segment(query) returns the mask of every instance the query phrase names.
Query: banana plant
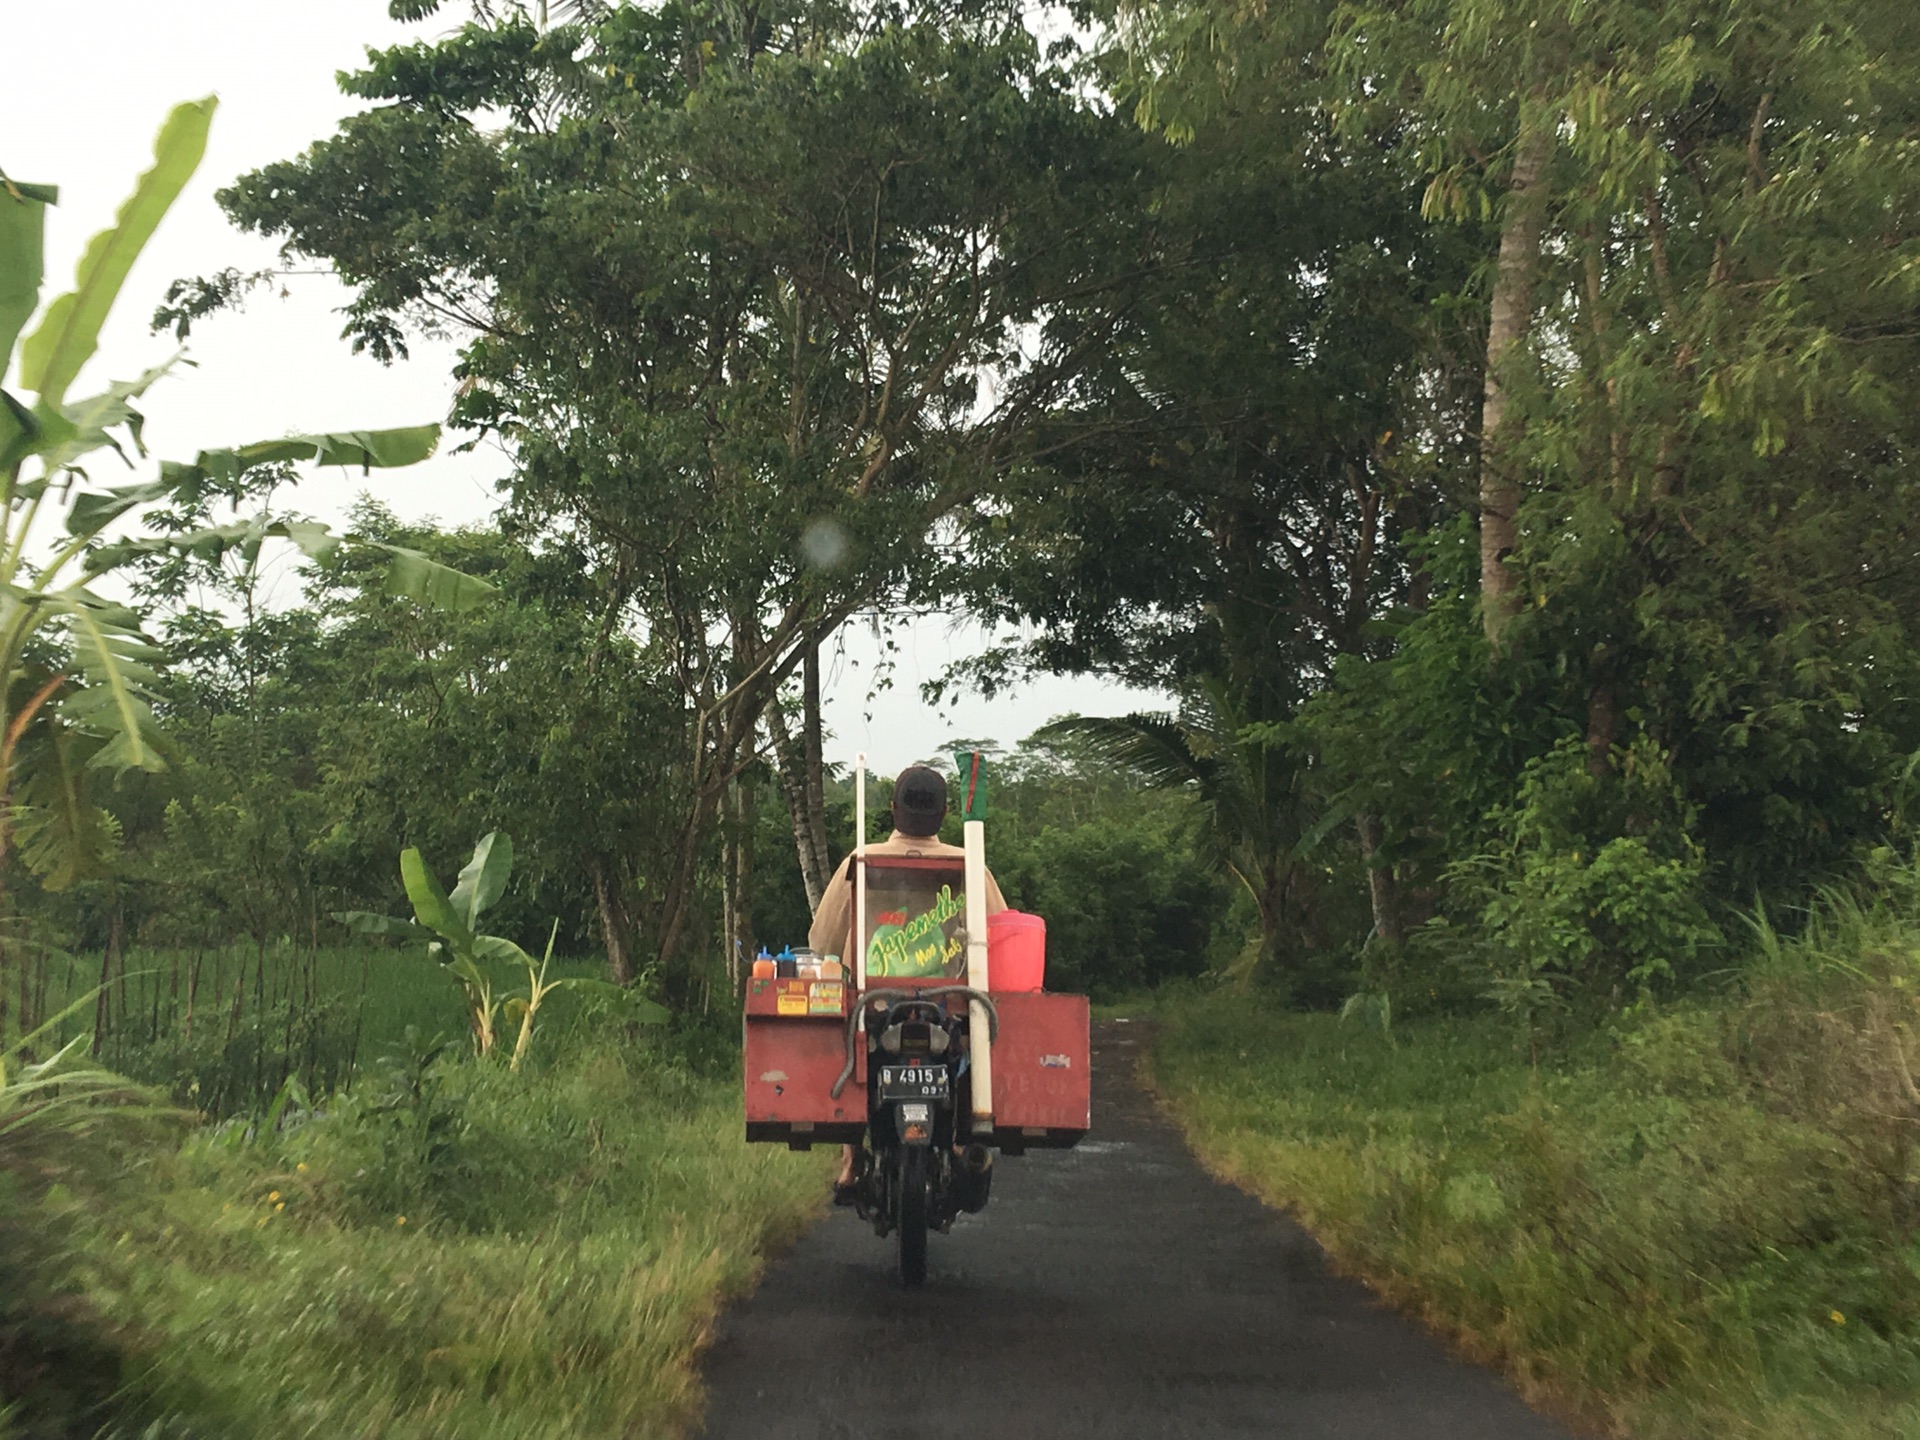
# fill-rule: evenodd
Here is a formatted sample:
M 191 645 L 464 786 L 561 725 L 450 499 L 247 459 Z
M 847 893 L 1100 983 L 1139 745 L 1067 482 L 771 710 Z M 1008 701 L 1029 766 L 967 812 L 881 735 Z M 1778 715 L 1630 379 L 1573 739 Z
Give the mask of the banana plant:
M 403 850 L 400 862 L 403 885 L 415 913 L 412 920 L 364 912 L 336 912 L 333 917 L 357 933 L 424 943 L 428 954 L 463 986 L 477 1054 L 484 1059 L 495 1053 L 497 1039 L 496 1024 L 503 1014 L 519 1026 L 509 1066 L 517 1072 L 531 1043 L 535 1016 L 544 998 L 557 989 L 573 989 L 620 998 L 629 1018 L 639 1023 L 657 1023 L 671 1018 L 665 1008 L 604 981 L 582 977 L 548 980 L 557 928 L 556 920 L 543 957 L 538 963 L 512 939 L 478 932 L 480 917 L 503 895 L 514 862 L 510 836 L 496 830 L 481 838 L 450 893 L 442 888 L 416 847 Z M 524 995 L 500 995 L 488 965 L 501 963 L 525 968 L 528 986 Z
M 41 303 L 45 209 L 58 200 L 54 187 L 17 184 L 0 175 L 0 360 L 15 354 L 20 395 L 0 388 L 0 859 L 5 859 L 23 755 L 41 754 L 60 762 L 84 751 L 86 769 L 163 769 L 150 699 L 154 663 L 165 657 L 143 632 L 140 613 L 94 588 L 100 576 L 138 554 L 180 547 L 211 557 L 237 546 L 250 561 L 269 540 L 287 541 L 312 558 L 324 558 L 345 540 L 318 523 L 265 516 L 186 534 L 113 538 L 120 521 L 144 504 L 190 500 L 209 484 L 262 465 L 301 461 L 369 469 L 413 465 L 434 453 L 439 427 L 301 435 L 200 452 L 192 461 L 159 463 L 153 478 L 116 486 L 97 485 L 87 466 L 109 456 L 134 469 L 148 464 L 139 402 L 154 383 L 183 360 L 182 353 L 93 395 L 72 399 L 70 389 L 97 350 L 101 330 L 135 261 L 198 166 L 217 102 L 211 97 L 174 108 L 155 139 L 154 160 L 108 228 L 93 237 L 79 261 L 74 288 L 47 303 L 32 333 L 23 333 Z M 388 589 L 445 608 L 464 608 L 483 601 L 492 587 L 414 552 L 389 546 Z M 77 732 L 99 743 L 22 748 L 36 722 Z M 39 662 L 35 652 L 60 654 L 60 664 L 38 684 L 21 684 Z M 74 798 L 85 776 L 65 773 L 43 788 Z

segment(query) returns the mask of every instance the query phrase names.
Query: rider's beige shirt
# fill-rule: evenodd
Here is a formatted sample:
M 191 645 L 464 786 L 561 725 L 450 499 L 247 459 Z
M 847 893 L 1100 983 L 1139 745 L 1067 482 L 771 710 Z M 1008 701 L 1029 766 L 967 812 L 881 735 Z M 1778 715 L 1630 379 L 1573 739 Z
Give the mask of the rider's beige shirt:
M 844 859 L 827 886 L 809 932 L 808 944 L 817 954 L 839 954 L 851 968 L 853 886 L 849 881 L 852 855 Z M 886 841 L 868 843 L 867 854 L 963 859 L 965 850 L 934 838 L 910 837 L 895 831 Z M 986 876 L 986 913 L 990 915 L 1009 909 L 990 870 Z

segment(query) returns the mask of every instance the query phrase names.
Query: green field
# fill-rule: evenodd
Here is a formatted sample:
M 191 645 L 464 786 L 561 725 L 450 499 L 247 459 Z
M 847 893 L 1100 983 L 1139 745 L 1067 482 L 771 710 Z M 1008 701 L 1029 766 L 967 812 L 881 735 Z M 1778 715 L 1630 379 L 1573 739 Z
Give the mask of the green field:
M 26 969 L 30 1019 L 57 1017 L 48 1038 L 62 1042 L 77 1035 L 98 1035 L 98 1059 L 118 1072 L 168 1089 L 177 1101 L 219 1118 L 268 1105 L 290 1075 L 311 1095 L 350 1085 L 359 1071 L 404 1041 L 408 1032 L 463 1040 L 470 1030 L 458 985 L 415 946 L 297 946 L 286 942 L 270 945 L 237 944 L 189 949 L 131 949 L 123 956 L 44 951 Z M 560 991 L 542 1014 L 547 1029 L 557 1031 L 571 1022 L 579 1007 L 572 997 Z M 554 974 L 596 976 L 604 972 L 598 961 L 554 962 Z M 524 988 L 524 979 L 503 968 L 495 976 L 507 991 Z

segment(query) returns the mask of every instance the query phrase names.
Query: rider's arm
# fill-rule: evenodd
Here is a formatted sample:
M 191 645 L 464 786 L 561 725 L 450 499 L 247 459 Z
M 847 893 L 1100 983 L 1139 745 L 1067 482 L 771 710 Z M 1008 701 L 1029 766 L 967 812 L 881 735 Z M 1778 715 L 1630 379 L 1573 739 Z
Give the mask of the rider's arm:
M 988 916 L 1010 909 L 992 873 L 988 871 L 985 876 L 986 884 L 986 899 L 985 912 Z
M 850 854 L 842 862 L 825 888 L 821 901 L 808 933 L 808 946 L 820 955 L 836 954 L 851 965 L 852 957 L 844 953 L 851 935 L 852 887 L 849 877 L 852 858 Z

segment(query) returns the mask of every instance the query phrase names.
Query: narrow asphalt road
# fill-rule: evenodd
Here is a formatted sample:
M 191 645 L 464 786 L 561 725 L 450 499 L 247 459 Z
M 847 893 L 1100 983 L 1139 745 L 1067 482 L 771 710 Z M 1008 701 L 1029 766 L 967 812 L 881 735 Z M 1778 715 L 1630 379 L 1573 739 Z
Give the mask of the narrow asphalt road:
M 921 1291 L 903 1291 L 893 1274 L 894 1244 L 840 1210 L 809 1233 L 722 1322 L 704 1368 L 709 1400 L 705 1434 L 715 1440 L 1108 1440 L 1118 1437 L 1299 1437 L 1303 1440 L 1564 1440 L 1567 1432 L 1528 1409 L 1492 1373 L 1458 1362 L 1413 1323 L 1381 1307 L 1360 1284 L 1331 1275 L 1318 1245 L 1292 1221 L 1203 1173 L 1172 1126 L 1133 1081 L 1135 1045 L 1124 1022 L 1096 1027 L 1094 1129 L 1076 1150 L 1000 1160 L 990 1207 L 930 1241 L 929 1280 Z

